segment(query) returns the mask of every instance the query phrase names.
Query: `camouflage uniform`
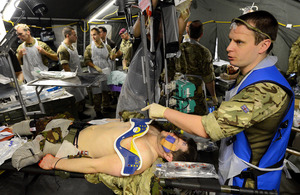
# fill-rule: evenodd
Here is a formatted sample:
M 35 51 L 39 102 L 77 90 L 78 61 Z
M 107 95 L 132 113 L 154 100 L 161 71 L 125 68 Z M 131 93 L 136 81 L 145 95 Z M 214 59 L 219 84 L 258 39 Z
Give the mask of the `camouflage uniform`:
M 132 44 L 130 40 L 126 40 L 122 39 L 122 41 L 120 45 L 120 50 L 123 54 L 123 55 L 122 59 L 125 60 L 127 60 L 127 68 L 129 65 L 131 60 L 132 52 Z
M 196 103 L 194 114 L 202 115 L 207 114 L 207 109 L 205 97 L 202 88 L 203 81 L 207 83 L 214 81 L 215 78 L 213 65 L 212 62 L 212 56 L 209 50 L 205 47 L 194 41 L 189 42 L 181 43 L 180 48 L 181 54 L 180 58 L 175 60 L 175 68 L 172 62 L 169 67 L 170 78 L 172 77 L 175 71 L 187 75 L 196 75 L 194 76 L 187 76 L 186 78 L 196 86 L 195 96 L 191 99 L 194 99 Z
M 297 73 L 297 77 L 298 76 L 300 75 L 300 37 L 299 37 L 296 42 L 294 42 L 291 48 L 291 50 L 289 58 L 289 67 L 287 71 L 287 74 L 293 73 Z
M 109 91 L 105 90 L 101 93 L 93 94 L 93 98 L 94 108 L 96 112 L 101 112 L 101 106 L 102 104 L 103 108 L 109 107 L 110 104 Z M 92 62 L 92 48 L 90 43 L 86 48 L 85 52 L 84 53 L 84 62 L 85 64 L 90 61 Z M 110 53 L 112 49 L 111 48 L 110 46 L 106 44 L 107 49 L 109 53 Z M 98 49 L 99 48 L 103 48 L 104 47 L 102 43 L 102 41 L 100 45 L 96 45 Z
M 89 44 L 86 48 L 84 54 L 84 59 L 85 63 L 89 61 L 92 61 L 91 57 L 92 58 L 91 48 L 91 44 Z M 111 48 L 107 43 L 106 46 L 109 52 L 111 52 L 112 49 Z M 99 45 L 97 45 L 98 48 L 102 48 L 104 47 L 102 43 Z
M 57 52 L 59 60 L 61 65 L 65 64 L 69 64 L 70 56 L 69 51 L 61 44 L 58 49 Z M 83 113 L 83 112 L 85 108 L 85 101 L 83 98 L 83 100 L 76 102 L 75 105 L 78 111 L 78 113 Z M 67 47 L 73 51 L 74 51 L 74 48 L 68 45 L 66 45 Z
M 282 88 L 275 84 L 266 82 L 267 83 L 258 83 L 247 87 L 228 101 L 223 101 L 218 110 L 214 112 L 202 117 L 202 123 L 206 132 L 212 140 L 216 141 L 229 136 L 235 135 L 244 130 L 249 142 L 252 152 L 252 164 L 257 165 L 259 160 L 266 151 L 288 106 L 290 98 Z M 241 81 L 244 76 L 240 75 L 237 79 L 237 84 Z M 254 187 L 254 182 L 248 182 L 248 187 Z M 241 107 L 248 108 L 248 112 L 245 112 Z
M 59 58 L 60 64 L 68 64 L 70 59 L 70 55 L 67 49 L 62 45 L 60 45 L 57 51 L 58 56 Z M 70 48 L 68 49 L 74 50 L 73 47 L 71 47 L 67 45 Z
M 56 54 L 47 44 L 41 41 L 38 41 L 38 45 L 43 48 L 46 52 L 48 52 L 52 54 Z M 43 64 L 48 67 L 48 59 L 45 55 L 41 55 L 42 57 Z M 31 47 L 35 45 L 35 41 L 32 43 L 25 43 L 26 48 L 27 47 Z M 17 54 L 19 51 L 19 50 L 23 48 L 22 44 L 20 44 L 17 49 Z

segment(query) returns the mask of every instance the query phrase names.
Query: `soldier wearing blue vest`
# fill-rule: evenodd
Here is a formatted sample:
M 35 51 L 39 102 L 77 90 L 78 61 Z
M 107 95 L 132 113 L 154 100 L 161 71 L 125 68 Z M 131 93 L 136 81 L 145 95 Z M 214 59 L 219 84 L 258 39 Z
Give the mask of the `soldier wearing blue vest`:
M 149 110 L 149 114 L 150 118 L 165 118 L 186 132 L 211 139 L 214 141 L 221 140 L 221 144 L 219 160 L 219 167 L 220 183 L 249 188 L 271 190 L 275 189 L 279 192 L 281 173 L 283 166 L 283 161 L 292 125 L 294 104 L 294 95 L 292 90 L 288 83 L 275 66 L 278 58 L 268 55 L 272 48 L 277 35 L 278 27 L 278 23 L 274 16 L 268 12 L 264 11 L 256 11 L 241 16 L 232 20 L 231 29 L 229 35 L 230 42 L 227 48 L 228 56 L 231 65 L 239 67 L 240 71 L 235 87 L 227 93 L 226 101 L 222 102 L 218 110 L 204 116 L 191 115 L 182 113 L 156 104 L 152 104 L 141 110 Z

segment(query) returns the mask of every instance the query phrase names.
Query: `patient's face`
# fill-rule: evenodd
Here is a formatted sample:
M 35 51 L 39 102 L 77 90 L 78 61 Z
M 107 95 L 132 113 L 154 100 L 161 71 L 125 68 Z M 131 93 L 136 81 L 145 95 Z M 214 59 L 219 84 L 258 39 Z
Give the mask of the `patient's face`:
M 175 140 L 174 144 L 176 145 L 176 150 L 174 151 L 182 150 L 184 152 L 188 150 L 188 146 L 186 142 L 180 138 L 175 135 L 174 133 L 170 132 L 162 131 L 161 134 L 162 138 L 161 139 L 165 138 L 169 135 L 175 138 Z

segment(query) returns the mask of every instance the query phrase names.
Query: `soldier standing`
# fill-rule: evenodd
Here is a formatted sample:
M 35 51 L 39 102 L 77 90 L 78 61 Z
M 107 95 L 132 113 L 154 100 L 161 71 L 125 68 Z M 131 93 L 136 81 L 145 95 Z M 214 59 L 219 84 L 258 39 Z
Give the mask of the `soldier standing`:
M 225 101 L 220 105 L 219 109 L 205 116 L 192 115 L 183 113 L 157 104 L 152 104 L 142 110 L 144 111 L 148 109 L 150 118 L 159 118 L 163 117 L 186 132 L 217 141 L 222 139 L 221 144 L 219 160 L 219 172 L 221 186 L 227 181 L 235 186 L 257 189 L 270 190 L 277 190 L 279 193 L 281 174 L 283 167 L 283 162 L 292 126 L 294 107 L 294 93 L 286 80 L 276 67 L 277 57 L 269 55 L 277 35 L 278 27 L 278 23 L 275 17 L 268 12 L 260 10 L 242 15 L 242 16 L 233 19 L 229 36 L 230 43 L 227 48 L 228 56 L 231 65 L 239 67 L 241 74 L 237 77 L 237 81 L 235 87 L 229 91 Z
M 215 79 L 214 70 L 212 62 L 212 56 L 209 50 L 205 47 L 199 43 L 199 41 L 203 34 L 203 26 L 200 20 L 195 21 L 191 22 L 188 33 L 190 38 L 187 42 L 182 43 L 180 46 L 181 56 L 175 60 L 175 68 L 173 62 L 171 65 L 170 75 L 174 75 L 174 71 L 184 74 L 189 81 L 196 85 L 195 96 L 191 99 L 195 100 L 196 104 L 194 114 L 202 115 L 207 114 L 207 109 L 205 97 L 203 89 L 203 80 L 205 85 L 212 97 L 213 103 L 216 105 L 218 102 L 216 95 L 215 88 Z M 173 68 L 171 67 L 173 63 Z

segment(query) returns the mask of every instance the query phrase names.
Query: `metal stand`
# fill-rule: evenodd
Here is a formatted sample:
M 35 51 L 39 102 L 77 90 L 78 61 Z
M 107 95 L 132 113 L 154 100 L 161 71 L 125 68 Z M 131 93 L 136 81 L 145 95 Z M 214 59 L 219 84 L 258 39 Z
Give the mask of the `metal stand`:
M 150 104 L 154 102 L 154 101 L 151 97 L 151 89 L 150 74 L 150 70 L 149 66 L 150 66 L 149 60 L 150 60 L 147 54 L 148 53 L 147 46 L 147 38 L 145 28 L 145 19 L 142 14 L 143 13 L 139 12 L 139 17 L 141 21 L 140 20 L 141 28 L 141 37 L 143 46 L 143 50 L 144 56 L 140 57 L 142 58 L 142 64 L 144 72 L 143 76 L 144 78 L 144 83 L 147 87 L 147 95 L 148 103 Z
M 13 27 L 5 36 L 1 41 L 0 44 L 1 45 L 0 47 L 1 55 L 6 57 L 8 61 L 8 62 L 12 75 L 16 88 L 17 93 L 19 98 L 19 101 L 23 111 L 25 119 L 29 119 L 30 118 L 29 115 L 41 114 L 45 114 L 44 108 L 43 105 L 40 100 L 39 96 L 38 96 L 40 111 L 27 112 L 26 106 L 22 95 L 21 92 L 20 87 L 17 80 L 12 62 L 12 61 L 8 53 L 11 48 L 11 44 L 16 40 L 15 31 Z M 23 17 L 25 15 L 25 11 L 23 10 L 22 9 L 22 13 L 15 23 L 19 23 L 19 22 Z

